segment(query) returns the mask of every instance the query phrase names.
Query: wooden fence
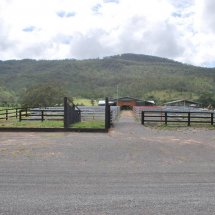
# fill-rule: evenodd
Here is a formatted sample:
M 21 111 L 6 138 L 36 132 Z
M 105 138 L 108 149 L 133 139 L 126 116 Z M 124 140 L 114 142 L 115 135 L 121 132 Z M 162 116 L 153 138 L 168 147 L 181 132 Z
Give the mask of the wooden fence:
M 60 120 L 64 121 L 64 111 L 63 107 L 50 107 L 46 108 L 33 108 L 19 109 L 15 112 L 12 112 L 16 114 L 10 117 L 15 117 L 19 119 L 19 121 L 28 120 L 36 120 L 40 121 L 49 120 L 55 121 Z M 105 107 L 94 107 L 78 106 L 79 109 L 81 113 L 81 121 L 106 120 L 105 119 Z M 111 113 L 111 123 L 118 119 L 120 111 L 118 107 L 111 107 L 110 111 Z M 4 116 L 0 119 L 6 119 L 6 110 L 0 115 Z
M 4 109 L 0 110 L 0 120 L 9 120 L 11 118 L 18 118 L 19 114 L 19 111 L 23 109 L 21 108 L 10 108 L 8 109 Z
M 152 111 L 150 110 L 155 111 L 160 111 L 162 110 L 162 106 L 134 106 L 133 108 L 133 112 L 136 119 L 140 121 L 141 119 L 141 115 L 142 111 Z
M 45 120 L 54 121 L 64 121 L 64 127 L 67 128 L 72 124 L 81 121 L 86 121 L 101 120 L 105 122 L 106 128 L 110 128 L 114 121 L 117 120 L 120 112 L 120 107 L 113 107 L 108 105 L 108 107 L 104 106 L 92 106 L 94 107 L 78 106 L 74 105 L 71 101 L 70 103 L 66 97 L 64 106 L 58 107 L 35 108 L 22 108 L 8 109 L 0 110 L 0 120 L 7 120 L 11 118 L 15 118 L 19 121 L 47 121 Z
M 189 111 L 190 112 L 176 111 L 142 111 L 141 118 L 141 122 L 143 125 L 148 122 L 159 123 L 157 122 L 164 123 L 166 125 L 170 123 L 185 123 L 189 126 L 192 124 L 198 123 L 214 125 L 214 112 L 196 112 L 198 111 L 193 112 Z
M 19 112 L 19 121 L 28 120 L 43 121 L 45 120 L 60 121 L 58 120 L 63 121 L 64 116 L 64 112 L 62 108 L 62 110 L 57 110 L 52 109 L 52 110 L 44 108 L 27 108 L 25 109 L 21 109 Z
M 13 118 L 19 119 L 19 121 L 28 120 L 39 120 L 37 121 L 52 120 L 54 121 L 59 120 L 63 120 L 64 112 L 63 113 L 63 108 L 61 109 L 34 108 L 13 108 L 9 109 L 4 109 L 0 110 L 0 120 L 9 120 Z

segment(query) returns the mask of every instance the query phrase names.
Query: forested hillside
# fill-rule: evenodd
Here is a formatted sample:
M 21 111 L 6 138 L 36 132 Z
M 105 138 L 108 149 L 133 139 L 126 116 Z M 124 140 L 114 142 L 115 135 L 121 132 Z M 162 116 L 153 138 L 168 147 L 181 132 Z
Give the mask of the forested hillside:
M 46 83 L 56 83 L 65 89 L 71 97 L 93 98 L 94 99 L 106 97 L 104 96 L 116 97 L 117 84 L 119 91 L 119 96 L 131 96 L 145 99 L 149 98 L 153 98 L 159 102 L 163 102 L 172 98 L 176 99 L 180 97 L 192 99 L 197 99 L 202 95 L 208 94 L 212 95 L 215 91 L 215 68 L 202 68 L 184 64 L 168 59 L 144 55 L 128 54 L 114 56 L 108 57 L 102 59 L 80 60 L 39 60 L 39 61 L 27 59 L 23 60 L 18 60 L 0 61 L 0 103 L 8 103 L 19 102 L 19 98 L 25 93 L 27 89 L 33 86 L 37 87 L 41 84 Z

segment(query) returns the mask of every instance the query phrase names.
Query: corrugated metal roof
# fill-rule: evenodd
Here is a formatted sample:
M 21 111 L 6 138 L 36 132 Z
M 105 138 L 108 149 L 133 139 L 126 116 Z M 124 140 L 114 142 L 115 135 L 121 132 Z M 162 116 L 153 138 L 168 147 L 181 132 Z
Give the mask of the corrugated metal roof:
M 182 102 L 194 104 L 200 104 L 200 103 L 192 101 L 186 100 L 174 100 L 176 101 L 172 101 L 164 103 L 164 105 L 168 104 L 172 104 Z
M 133 100 L 138 101 L 144 101 L 136 98 L 135 98 L 127 96 L 126 97 L 122 97 L 115 99 L 110 100 L 112 101 L 116 101 L 114 102 L 119 101 L 129 101 Z

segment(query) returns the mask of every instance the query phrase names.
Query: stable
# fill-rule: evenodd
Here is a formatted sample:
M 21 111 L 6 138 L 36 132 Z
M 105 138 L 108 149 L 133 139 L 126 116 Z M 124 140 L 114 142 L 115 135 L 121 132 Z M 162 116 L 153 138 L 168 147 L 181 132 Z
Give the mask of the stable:
M 117 106 L 120 106 L 121 108 L 121 110 L 129 110 L 133 109 L 134 106 L 152 106 L 154 105 L 154 101 L 145 101 L 135 98 L 130 97 L 126 96 L 128 97 L 123 97 L 115 99 L 110 100 Z

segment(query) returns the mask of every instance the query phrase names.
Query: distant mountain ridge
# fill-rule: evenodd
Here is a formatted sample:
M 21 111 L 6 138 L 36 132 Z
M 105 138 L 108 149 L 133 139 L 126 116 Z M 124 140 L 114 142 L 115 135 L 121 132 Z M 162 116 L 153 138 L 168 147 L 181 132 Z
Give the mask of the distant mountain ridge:
M 182 63 L 172 60 L 165 58 L 158 57 L 149 55 L 138 54 L 126 53 L 126 54 L 111 56 L 109 57 L 115 59 L 119 59 L 131 61 L 142 62 L 142 63 L 145 62 L 153 62 L 162 63 L 160 62 L 173 63 L 182 64 Z
M 116 87 L 118 84 L 120 96 L 131 96 L 140 98 L 144 98 L 151 95 L 157 97 L 156 92 L 164 92 L 171 93 L 176 92 L 180 93 L 183 92 L 190 95 L 199 95 L 206 92 L 215 92 L 215 68 L 209 68 L 197 67 L 178 62 L 169 59 L 153 56 L 127 53 L 126 54 L 111 56 L 100 59 L 78 60 L 73 59 L 57 60 L 33 60 L 31 59 L 0 61 L 0 93 L 4 91 L 16 97 L 21 97 L 25 90 L 31 86 L 36 86 L 42 83 L 49 83 L 47 82 L 57 83 L 64 87 L 72 96 L 78 97 L 93 98 L 116 97 Z

